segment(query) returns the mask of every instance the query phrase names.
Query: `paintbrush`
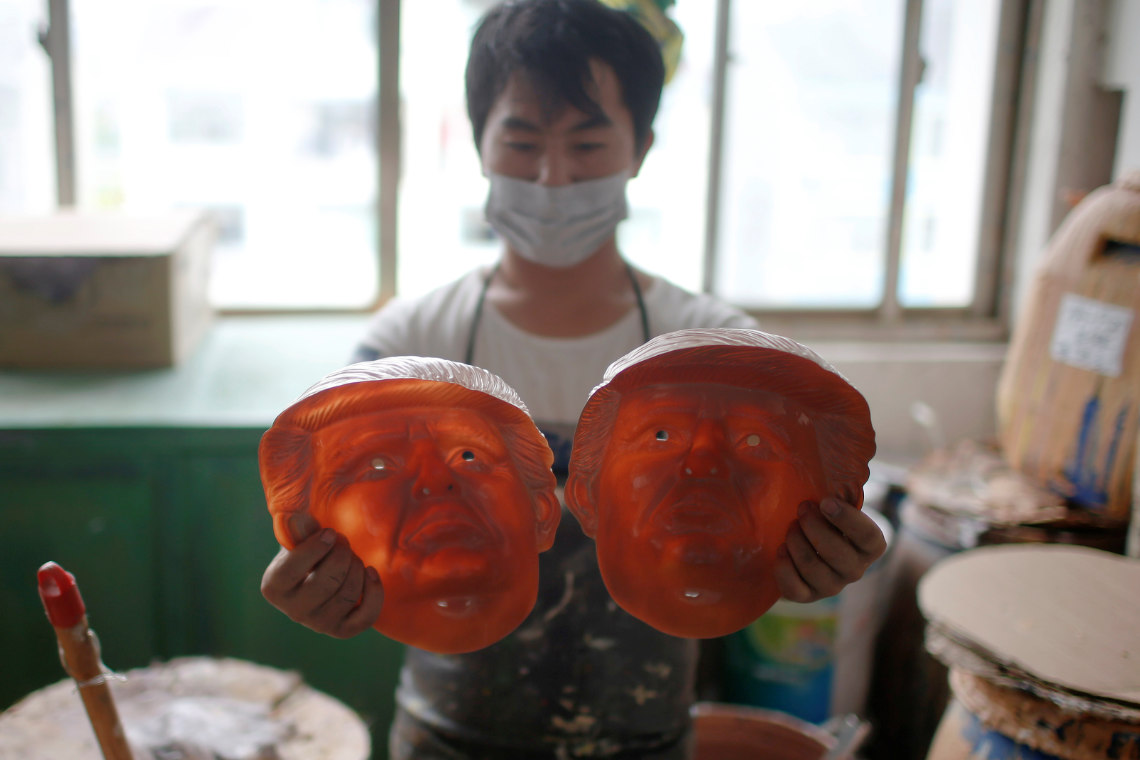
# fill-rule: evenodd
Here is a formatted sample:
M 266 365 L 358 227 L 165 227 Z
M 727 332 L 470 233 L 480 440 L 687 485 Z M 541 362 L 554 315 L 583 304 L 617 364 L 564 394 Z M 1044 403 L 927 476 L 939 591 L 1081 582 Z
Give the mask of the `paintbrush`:
M 76 681 L 81 698 L 105 760 L 134 760 L 124 733 L 102 663 L 97 640 L 89 627 L 85 607 L 74 577 L 53 561 L 41 566 L 37 574 L 39 593 L 49 620 L 55 630 L 65 671 Z

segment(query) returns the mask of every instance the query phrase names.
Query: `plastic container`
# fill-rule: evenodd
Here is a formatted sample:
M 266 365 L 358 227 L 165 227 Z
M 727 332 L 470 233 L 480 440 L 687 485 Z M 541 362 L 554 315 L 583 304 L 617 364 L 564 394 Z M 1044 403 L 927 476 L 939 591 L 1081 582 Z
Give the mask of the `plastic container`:
M 826 752 L 832 751 L 840 741 L 836 736 L 820 727 L 781 712 L 746 706 L 712 702 L 698 702 L 691 710 L 694 723 L 695 745 L 693 760 L 820 760 Z M 850 759 L 866 732 L 859 732 L 852 741 L 846 743 L 836 758 Z
M 1140 724 L 1098 717 L 1087 712 L 1071 711 L 1024 691 L 1009 687 L 954 669 L 950 677 L 953 696 L 931 745 L 927 760 L 1087 760 L 1140 758 Z
M 800 604 L 779 600 L 769 611 L 745 629 L 725 638 L 725 697 L 726 701 L 781 711 L 815 724 L 848 713 L 863 714 L 872 673 L 874 644 L 883 618 L 886 587 L 884 571 L 894 546 L 892 525 L 877 510 L 864 508 L 887 537 L 888 551 L 857 581 L 836 596 L 808 604 Z

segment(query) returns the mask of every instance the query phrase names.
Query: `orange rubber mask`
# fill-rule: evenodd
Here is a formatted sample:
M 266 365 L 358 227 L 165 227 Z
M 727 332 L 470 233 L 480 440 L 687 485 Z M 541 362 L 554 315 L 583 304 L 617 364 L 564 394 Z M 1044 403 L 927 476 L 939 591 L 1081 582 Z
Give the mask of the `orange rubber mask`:
M 259 457 L 262 480 L 278 541 L 291 550 L 294 542 L 287 523 L 294 512 L 307 511 L 321 526 L 341 533 L 366 567 L 376 568 L 384 588 L 384 603 L 373 628 L 394 640 L 437 653 L 460 653 L 487 647 L 515 629 L 533 608 L 537 594 L 539 553 L 551 547 L 560 516 L 549 447 L 516 393 L 491 372 L 455 362 L 417 357 L 397 357 L 357 364 L 330 374 L 279 415 L 260 443 Z
M 690 638 L 717 637 L 739 630 L 763 614 L 780 597 L 775 576 L 776 550 L 783 543 L 801 503 L 835 495 L 859 507 L 875 447 L 868 407 L 862 395 L 811 350 L 784 338 L 744 329 L 693 329 L 660 336 L 611 365 L 602 384 L 593 391 L 578 421 L 566 490 L 567 503 L 588 536 L 594 537 L 602 577 L 613 599 L 629 613 L 665 633 Z

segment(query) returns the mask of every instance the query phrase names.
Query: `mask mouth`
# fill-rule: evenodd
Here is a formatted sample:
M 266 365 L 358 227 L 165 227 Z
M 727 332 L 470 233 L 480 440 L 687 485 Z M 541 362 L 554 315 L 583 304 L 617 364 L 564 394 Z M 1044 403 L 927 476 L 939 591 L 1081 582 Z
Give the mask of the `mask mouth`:
M 720 602 L 723 598 L 724 594 L 718 590 L 698 587 L 684 588 L 679 593 L 679 599 L 688 604 L 696 606 L 714 605 Z
M 433 607 L 438 614 L 445 617 L 456 619 L 461 619 L 473 616 L 480 612 L 483 606 L 483 600 L 475 595 L 460 595 L 438 598 L 433 603 Z

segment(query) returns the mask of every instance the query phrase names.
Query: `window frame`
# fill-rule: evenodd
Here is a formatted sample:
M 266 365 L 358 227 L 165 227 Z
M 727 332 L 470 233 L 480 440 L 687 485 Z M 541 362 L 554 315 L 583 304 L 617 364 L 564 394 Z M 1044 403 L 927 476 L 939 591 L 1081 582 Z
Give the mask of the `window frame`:
M 1041 31 L 1042 3 L 1037 0 L 1001 0 L 984 177 L 982 205 L 972 303 L 960 308 L 908 308 L 901 305 L 898 292 L 908 167 L 915 96 L 922 74 L 920 39 L 924 0 L 906 0 L 896 113 L 884 289 L 883 301 L 874 309 L 751 309 L 747 310 L 772 332 L 804 338 L 906 340 L 950 339 L 994 342 L 1008 338 L 1014 253 L 1021 202 L 1036 71 L 1031 50 L 1036 48 Z M 725 104 L 724 90 L 732 55 L 728 31 L 732 0 L 717 0 L 713 125 L 711 131 L 709 188 L 706 200 L 707 220 L 702 290 L 709 292 L 718 253 L 717 232 Z
M 997 47 L 972 303 L 962 308 L 907 308 L 900 303 L 898 293 L 906 183 L 915 93 L 922 74 L 920 34 L 924 0 L 905 0 L 903 44 L 898 83 L 883 301 L 872 309 L 747 309 L 770 331 L 800 338 L 852 340 L 912 340 L 941 339 L 997 341 L 1008 337 L 1017 228 L 1021 208 L 1035 75 L 1035 50 L 1041 36 L 1042 0 L 1001 0 Z M 396 295 L 399 185 L 402 168 L 400 93 L 400 0 L 375 0 L 378 78 L 376 147 L 378 176 L 376 198 L 378 285 L 375 301 L 362 307 L 325 308 L 219 309 L 222 314 L 286 315 L 371 312 Z M 61 207 L 74 206 L 76 182 L 73 99 L 71 76 L 70 0 L 48 0 L 49 20 L 40 40 L 51 61 L 54 112 L 57 201 Z M 710 292 L 717 259 L 726 84 L 732 57 L 729 34 L 732 0 L 717 0 L 712 119 L 710 131 L 701 290 Z

